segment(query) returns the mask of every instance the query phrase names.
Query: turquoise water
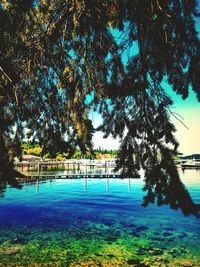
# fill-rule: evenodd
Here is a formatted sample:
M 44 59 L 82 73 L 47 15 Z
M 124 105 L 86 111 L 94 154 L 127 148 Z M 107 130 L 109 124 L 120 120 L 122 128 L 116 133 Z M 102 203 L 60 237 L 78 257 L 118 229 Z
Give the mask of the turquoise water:
M 158 266 L 162 267 L 171 266 L 200 266 L 200 220 L 193 216 L 185 217 L 180 210 L 175 211 L 166 206 L 159 207 L 153 204 L 145 208 L 141 207 L 142 199 L 145 194 L 142 190 L 143 180 L 131 179 L 74 179 L 68 180 L 61 179 L 43 181 L 39 183 L 24 183 L 21 190 L 9 187 L 2 190 L 0 201 L 0 266 L 126 266 Z M 200 170 L 187 170 L 180 173 L 181 177 L 195 202 L 200 204 Z

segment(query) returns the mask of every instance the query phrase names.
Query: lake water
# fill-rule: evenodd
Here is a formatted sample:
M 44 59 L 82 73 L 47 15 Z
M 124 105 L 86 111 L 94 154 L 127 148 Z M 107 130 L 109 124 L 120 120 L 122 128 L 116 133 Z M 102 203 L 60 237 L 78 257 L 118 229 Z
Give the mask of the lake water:
M 141 207 L 142 199 L 145 194 L 142 190 L 143 182 L 137 179 L 75 179 L 67 180 L 56 180 L 25 184 L 21 190 L 9 187 L 2 189 L 0 201 L 0 266 L 72 266 L 125 266 L 155 266 L 159 267 L 174 266 L 200 266 L 200 220 L 193 216 L 185 217 L 180 210 L 175 211 L 166 206 L 159 207 L 152 204 L 145 208 Z M 185 170 L 185 172 L 180 171 L 180 175 L 195 202 L 200 204 L 200 170 Z

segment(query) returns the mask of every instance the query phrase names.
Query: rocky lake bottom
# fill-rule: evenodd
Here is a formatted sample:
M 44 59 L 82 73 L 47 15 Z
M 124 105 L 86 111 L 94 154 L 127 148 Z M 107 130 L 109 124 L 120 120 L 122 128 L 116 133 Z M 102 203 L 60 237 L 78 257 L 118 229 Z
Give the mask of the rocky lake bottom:
M 109 184 L 109 191 L 104 179 L 92 179 L 87 181 L 87 190 L 85 190 L 83 179 L 78 180 L 60 180 L 41 182 L 39 191 L 35 192 L 35 183 L 24 185 L 22 190 L 11 188 L 5 189 L 0 200 L 0 266 L 5 267 L 15 266 L 19 267 L 24 266 L 54 266 L 60 267 L 68 266 L 72 267 L 79 266 L 100 266 L 105 267 L 110 266 L 165 267 L 182 266 L 187 267 L 191 266 L 200 267 L 200 227 L 199 220 L 193 216 L 185 217 L 180 210 L 175 211 L 166 206 L 159 207 L 152 205 L 145 208 L 141 207 L 141 201 L 143 196 L 142 187 L 142 181 L 137 180 L 118 180 L 110 179 Z M 185 179 L 192 196 L 198 201 L 200 200 L 200 185 L 199 172 L 188 171 L 183 178 L 193 175 L 190 179 Z

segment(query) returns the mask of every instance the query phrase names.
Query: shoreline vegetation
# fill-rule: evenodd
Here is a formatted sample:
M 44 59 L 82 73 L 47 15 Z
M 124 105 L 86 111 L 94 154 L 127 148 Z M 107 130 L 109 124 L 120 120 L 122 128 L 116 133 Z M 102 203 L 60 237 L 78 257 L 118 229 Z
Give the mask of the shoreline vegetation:
M 75 148 L 70 148 L 70 152 L 68 147 L 63 147 L 63 149 L 56 152 L 52 153 L 48 150 L 45 154 L 43 151 L 43 147 L 38 144 L 23 143 L 21 148 L 22 150 L 22 154 L 21 159 L 23 159 L 23 155 L 31 155 L 43 158 L 43 160 L 51 160 L 64 161 L 67 159 L 97 159 L 97 160 L 105 158 L 116 158 L 118 155 L 118 150 L 114 149 L 109 149 L 111 150 L 101 148 L 101 147 L 98 148 L 93 150 L 93 152 L 88 151 L 84 154 L 82 151 Z
M 81 150 L 74 148 L 69 152 L 68 148 L 63 146 L 63 150 L 62 150 L 52 153 L 48 151 L 45 154 L 43 151 L 43 147 L 36 143 L 34 144 L 30 143 L 26 142 L 28 143 L 23 143 L 21 147 L 22 151 L 22 156 L 18 160 L 22 161 L 24 156 L 27 155 L 32 155 L 36 157 L 42 158 L 44 160 L 60 161 L 64 161 L 68 159 L 88 159 L 95 160 L 95 159 L 99 160 L 104 159 L 117 158 L 119 155 L 119 150 L 115 149 L 105 149 L 100 147 L 96 149 L 93 150 L 93 152 L 89 152 L 83 153 Z M 200 159 L 200 153 L 195 153 L 197 154 L 186 155 L 178 154 L 180 155 L 176 155 L 172 156 L 173 160 L 186 160 L 193 159 L 197 160 Z
M 119 159 L 118 157 L 119 151 L 117 150 L 112 150 L 104 149 L 100 147 L 96 149 L 91 153 L 88 152 L 84 154 L 79 150 L 74 148 L 70 154 L 65 146 L 63 149 L 53 154 L 48 151 L 44 155 L 43 151 L 43 147 L 36 143 L 24 142 L 21 147 L 22 151 L 21 157 L 15 159 L 14 165 L 17 172 L 16 180 L 21 181 L 32 180 L 34 181 L 43 175 L 55 175 L 59 172 L 67 172 L 67 174 L 85 174 L 97 171 L 98 172 L 103 170 L 105 174 L 113 168 L 112 172 L 116 167 Z M 199 159 L 199 154 L 194 154 L 187 156 L 173 156 L 173 160 L 177 166 L 184 168 L 183 164 L 184 165 L 190 163 L 190 166 L 192 166 L 192 160 Z M 198 165 L 200 166 L 199 162 Z

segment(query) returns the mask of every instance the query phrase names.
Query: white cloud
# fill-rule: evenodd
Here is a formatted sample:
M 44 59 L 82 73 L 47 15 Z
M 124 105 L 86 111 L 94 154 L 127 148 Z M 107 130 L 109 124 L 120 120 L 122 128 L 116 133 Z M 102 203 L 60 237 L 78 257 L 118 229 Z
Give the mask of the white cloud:
M 181 108 L 179 112 L 179 109 L 175 110 L 184 118 L 184 124 L 190 129 L 187 129 L 178 121 L 174 118 L 172 118 L 172 121 L 175 125 L 177 130 L 176 135 L 176 137 L 180 144 L 179 151 L 186 155 L 196 153 L 200 153 L 200 106 L 198 107 L 187 107 L 184 109 Z
M 93 138 L 94 148 L 98 148 L 100 147 L 106 149 L 118 149 L 119 147 L 119 139 L 115 139 L 110 136 L 107 138 L 103 138 L 103 133 L 99 132 L 98 132 L 94 134 Z

